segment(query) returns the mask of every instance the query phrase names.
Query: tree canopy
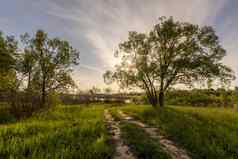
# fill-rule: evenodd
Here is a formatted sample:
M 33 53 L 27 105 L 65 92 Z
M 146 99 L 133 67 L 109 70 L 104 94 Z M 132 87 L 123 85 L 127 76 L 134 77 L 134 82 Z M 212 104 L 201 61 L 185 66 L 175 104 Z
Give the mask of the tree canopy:
M 190 23 L 176 21 L 172 18 L 161 17 L 158 22 L 149 33 L 137 33 L 135 30 L 130 32 L 127 40 L 119 44 L 119 49 L 116 53 L 116 57 L 121 58 L 121 63 L 115 66 L 115 71 L 107 71 L 104 75 L 105 82 L 109 83 L 117 81 L 120 87 L 124 88 L 127 87 L 137 87 L 145 90 L 147 96 L 151 104 L 156 107 L 158 102 L 157 97 L 159 94 L 159 102 L 160 106 L 164 106 L 164 94 L 172 85 L 181 84 L 190 85 L 197 81 L 218 80 L 224 82 L 234 79 L 233 71 L 228 67 L 222 64 L 222 59 L 227 53 L 221 45 L 218 37 L 212 27 L 206 26 L 201 27 Z
M 13 36 L 7 36 L 5 37 L 1 31 L 0 33 L 0 91 L 4 91 L 5 92 L 15 88 L 17 82 L 16 75 L 15 67 L 16 65 L 16 53 L 18 48 L 17 46 L 17 42 L 14 38 Z
M 79 60 L 79 52 L 70 45 L 68 41 L 62 40 L 58 38 L 49 38 L 47 34 L 43 30 L 38 30 L 33 38 L 26 34 L 22 36 L 22 41 L 24 42 L 25 46 L 22 62 L 21 64 L 22 72 L 28 76 L 28 87 L 31 83 L 35 90 L 40 90 L 42 98 L 42 103 L 44 104 L 46 99 L 47 93 L 54 91 L 59 91 L 74 85 L 74 83 L 70 75 L 73 65 L 77 65 Z

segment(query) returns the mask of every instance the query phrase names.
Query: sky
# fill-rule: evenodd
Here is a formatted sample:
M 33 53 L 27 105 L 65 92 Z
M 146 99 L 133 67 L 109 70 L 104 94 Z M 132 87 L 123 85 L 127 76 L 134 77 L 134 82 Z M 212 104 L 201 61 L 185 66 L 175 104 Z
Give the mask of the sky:
M 238 0 L 4 0 L 0 6 L 0 30 L 7 35 L 13 35 L 17 37 L 26 32 L 32 35 L 39 29 L 43 29 L 48 33 L 50 37 L 59 37 L 69 41 L 73 47 L 80 51 L 80 65 L 74 68 L 73 77 L 80 89 L 88 89 L 94 86 L 101 88 L 108 87 L 104 84 L 102 75 L 106 70 L 110 70 L 119 61 L 114 57 L 114 53 L 117 48 L 119 43 L 127 39 L 128 31 L 148 32 L 158 20 L 162 16 L 173 16 L 176 20 L 189 22 L 203 26 L 208 25 L 213 26 L 223 46 L 227 51 L 227 55 L 223 60 L 225 64 L 231 67 L 238 78 L 238 14 L 237 10 L 238 6 Z M 234 80 L 233 85 L 238 85 L 238 80 Z

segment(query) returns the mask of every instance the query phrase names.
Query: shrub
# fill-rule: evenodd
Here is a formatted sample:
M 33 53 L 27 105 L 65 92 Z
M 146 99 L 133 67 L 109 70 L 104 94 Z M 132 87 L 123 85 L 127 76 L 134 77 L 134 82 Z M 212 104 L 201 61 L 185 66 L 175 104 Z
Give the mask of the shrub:
M 31 116 L 31 114 L 35 111 L 40 109 L 41 107 L 41 102 L 40 97 L 39 95 L 35 95 L 32 93 L 20 92 L 14 93 L 16 94 L 11 95 L 11 100 L 9 100 L 10 108 L 9 106 L 10 111 L 16 118 L 27 117 Z
M 43 106 L 42 104 L 40 95 L 38 93 L 30 91 L 25 91 L 23 92 L 17 92 L 11 95 L 11 96 L 8 101 L 10 106 L 9 109 L 10 113 L 11 113 L 17 118 L 22 118 L 31 116 L 33 113 L 41 109 L 48 108 L 56 105 L 61 102 L 60 101 L 56 93 L 52 93 L 47 96 L 46 104 Z
M 0 103 L 0 124 L 12 122 L 16 121 L 15 117 L 9 112 L 9 105 L 6 103 Z
M 167 92 L 166 97 L 166 103 L 169 105 L 180 105 L 199 106 L 211 106 L 226 107 L 230 107 L 234 105 L 235 103 L 235 96 L 233 95 L 234 91 L 221 89 L 214 90 L 212 89 L 195 89 L 193 90 L 175 90 Z

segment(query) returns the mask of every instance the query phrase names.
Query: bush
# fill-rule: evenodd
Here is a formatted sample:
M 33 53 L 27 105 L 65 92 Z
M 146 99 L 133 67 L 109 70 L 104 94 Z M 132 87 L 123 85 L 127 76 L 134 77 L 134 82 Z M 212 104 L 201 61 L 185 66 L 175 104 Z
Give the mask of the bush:
M 41 107 L 41 103 L 40 96 L 32 93 L 22 92 L 18 92 L 11 96 L 11 100 L 9 100 L 10 108 L 9 106 L 10 111 L 16 118 L 27 117 L 31 116 L 33 112 L 40 109 Z
M 55 106 L 61 103 L 61 101 L 59 95 L 55 92 L 52 93 L 47 96 L 46 105 L 46 106 L 51 107 Z
M 132 102 L 136 104 L 149 104 L 149 102 L 147 96 L 143 95 L 138 95 L 140 96 L 135 96 L 132 98 Z
M 8 101 L 10 106 L 9 108 L 10 112 L 11 113 L 17 118 L 27 117 L 31 116 L 34 112 L 38 111 L 41 109 L 48 108 L 54 106 L 55 106 L 60 103 L 60 101 L 56 93 L 51 93 L 51 94 L 47 96 L 46 104 L 43 106 L 41 101 L 41 97 L 38 93 L 25 91 L 26 92 L 17 92 L 11 95 L 11 96 Z
M 235 105 L 235 99 L 233 95 L 235 91 L 220 89 L 216 90 L 210 89 L 195 89 L 193 90 L 175 90 L 167 92 L 165 102 L 169 105 L 180 105 L 199 106 L 211 106 L 226 107 L 230 107 L 234 105 Z
M 9 112 L 9 105 L 6 103 L 0 103 L 0 124 L 12 122 L 16 121 L 15 117 Z

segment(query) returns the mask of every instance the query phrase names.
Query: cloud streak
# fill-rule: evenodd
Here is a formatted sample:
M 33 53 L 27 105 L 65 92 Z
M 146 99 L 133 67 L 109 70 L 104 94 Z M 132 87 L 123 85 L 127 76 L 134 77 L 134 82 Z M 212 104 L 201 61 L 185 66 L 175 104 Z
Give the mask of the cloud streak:
M 119 0 L 97 0 L 93 1 L 85 0 L 41 0 L 32 2 L 31 0 L 24 0 L 27 4 L 31 4 L 31 11 L 35 10 L 34 19 L 40 13 L 44 13 L 46 21 L 42 21 L 42 25 L 47 29 L 58 31 L 63 30 L 62 36 L 64 36 L 72 42 L 74 46 L 80 50 L 82 63 L 76 71 L 75 76 L 78 80 L 83 79 L 82 81 L 89 87 L 95 84 L 102 84 L 103 82 L 102 75 L 105 70 L 110 69 L 119 61 L 114 58 L 114 52 L 117 48 L 119 43 L 126 39 L 128 35 L 128 31 L 134 30 L 140 32 L 146 32 L 150 30 L 160 16 L 173 16 L 178 20 L 185 21 L 201 25 L 211 25 L 215 27 L 221 38 L 222 43 L 229 53 L 226 59 L 224 60 L 226 64 L 234 67 L 238 73 L 238 65 L 234 59 L 232 58 L 237 57 L 236 52 L 238 48 L 237 43 L 238 39 L 237 22 L 235 24 L 234 20 L 237 16 L 236 9 L 238 6 L 237 1 L 233 0 L 228 1 L 226 0 L 154 0 Z M 85 82 L 91 81 L 91 85 Z M 227 8 L 227 6 L 231 6 L 231 8 Z M 231 11 L 232 5 L 234 9 Z

